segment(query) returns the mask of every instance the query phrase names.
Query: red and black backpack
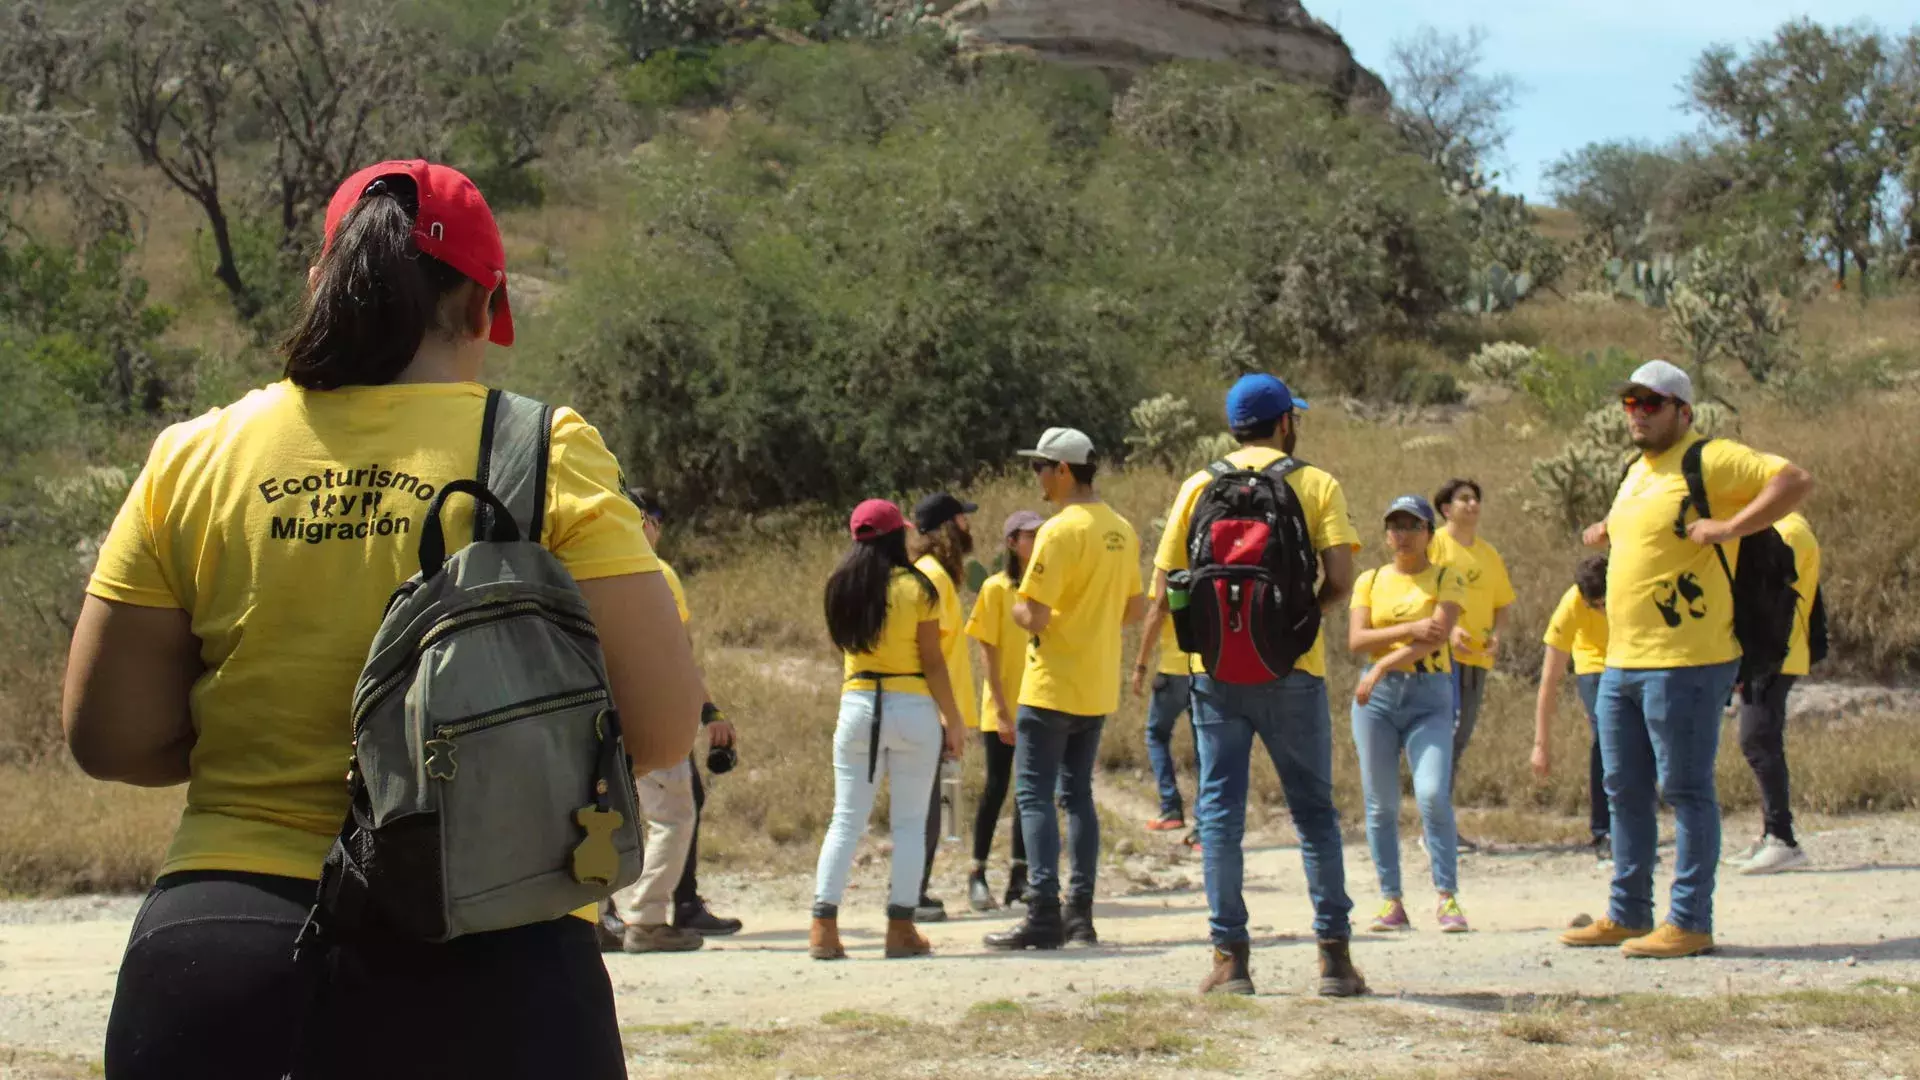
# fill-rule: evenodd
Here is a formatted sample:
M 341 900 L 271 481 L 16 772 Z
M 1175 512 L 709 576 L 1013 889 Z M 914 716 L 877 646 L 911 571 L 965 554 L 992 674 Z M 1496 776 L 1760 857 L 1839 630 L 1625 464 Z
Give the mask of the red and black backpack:
M 1290 673 L 1299 658 L 1314 646 L 1322 618 L 1316 596 L 1318 563 L 1301 500 L 1284 478 L 1307 464 L 1289 455 L 1263 470 L 1245 470 L 1224 459 L 1207 467 L 1212 478 L 1196 499 L 1188 534 L 1188 601 L 1175 626 L 1181 649 L 1200 655 L 1210 677 L 1229 684 L 1250 685 L 1272 682 Z

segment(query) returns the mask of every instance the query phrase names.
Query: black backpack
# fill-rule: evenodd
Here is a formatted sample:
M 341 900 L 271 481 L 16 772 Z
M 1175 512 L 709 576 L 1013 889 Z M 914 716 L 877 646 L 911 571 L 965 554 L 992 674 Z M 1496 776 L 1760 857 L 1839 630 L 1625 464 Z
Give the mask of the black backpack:
M 1188 533 L 1187 604 L 1175 616 L 1175 632 L 1182 650 L 1200 655 L 1211 678 L 1230 684 L 1251 685 L 1272 682 L 1290 673 L 1299 657 L 1314 647 L 1322 618 L 1316 595 L 1318 564 L 1301 501 L 1284 478 L 1307 463 L 1285 456 L 1264 470 L 1245 470 L 1223 459 L 1207 467 L 1212 477 L 1195 502 Z
M 1788 653 L 1799 597 L 1795 586 L 1799 578 L 1792 549 L 1776 528 L 1768 527 L 1742 539 L 1737 574 L 1729 563 L 1723 548 L 1715 544 L 1715 551 L 1732 587 L 1734 633 L 1743 651 L 1738 678 L 1743 681 L 1779 673 Z M 1689 508 L 1703 520 L 1712 516 L 1702 470 L 1703 450 L 1712 439 L 1705 437 L 1685 450 L 1681 467 L 1688 489 L 1675 522 L 1676 535 L 1686 538 Z
M 1828 656 L 1830 643 L 1829 638 L 1828 620 L 1824 598 L 1824 587 L 1816 587 L 1815 595 L 1810 608 L 1808 633 L 1809 659 L 1810 666 L 1822 663 Z

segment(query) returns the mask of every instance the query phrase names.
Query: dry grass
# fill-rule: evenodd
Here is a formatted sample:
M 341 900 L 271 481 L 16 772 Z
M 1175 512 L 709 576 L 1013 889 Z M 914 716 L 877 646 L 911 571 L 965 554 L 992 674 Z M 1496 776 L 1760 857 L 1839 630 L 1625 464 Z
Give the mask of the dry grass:
M 69 765 L 50 764 L 32 768 L 0 767 L 0 893 L 53 894 L 76 892 L 138 892 L 153 881 L 184 804 L 184 789 L 138 789 L 92 782 Z

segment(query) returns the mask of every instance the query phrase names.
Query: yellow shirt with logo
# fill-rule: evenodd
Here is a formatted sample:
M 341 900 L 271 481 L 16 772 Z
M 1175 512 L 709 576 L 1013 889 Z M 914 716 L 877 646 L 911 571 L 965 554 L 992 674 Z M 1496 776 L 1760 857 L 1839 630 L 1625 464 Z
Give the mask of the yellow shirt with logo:
M 1493 667 L 1493 658 L 1485 649 L 1493 628 L 1495 611 L 1512 604 L 1516 598 L 1504 561 L 1495 547 L 1485 537 L 1478 537 L 1471 547 L 1462 544 L 1445 527 L 1435 531 L 1428 550 L 1429 560 L 1454 568 L 1466 583 L 1467 595 L 1459 623 L 1468 633 L 1471 644 L 1467 649 L 1455 649 L 1453 659 L 1463 665 L 1487 669 Z
M 678 615 L 683 625 L 690 624 L 690 613 L 683 585 L 676 570 L 664 560 L 660 560 L 658 565 L 673 595 Z
M 1730 582 L 1713 548 L 1676 534 L 1675 523 L 1688 489 L 1681 467 L 1685 449 L 1700 438 L 1695 434 L 1658 455 L 1644 455 L 1630 465 L 1607 519 L 1611 547 L 1606 605 L 1609 625 L 1608 667 L 1627 669 L 1659 669 L 1713 665 L 1737 660 L 1741 650 L 1734 636 Z M 1702 473 L 1713 517 L 1723 522 L 1741 512 L 1785 466 L 1787 461 L 1717 437 L 1703 451 Z M 1728 566 L 1737 569 L 1739 541 L 1723 544 Z
M 1316 553 L 1343 546 L 1358 552 L 1360 545 L 1359 535 L 1349 513 L 1345 494 L 1339 482 L 1322 470 L 1310 465 L 1297 469 L 1286 478 L 1300 502 Z M 1189 568 L 1187 540 L 1192 514 L 1202 492 L 1212 480 L 1211 474 L 1204 470 L 1187 478 L 1174 499 L 1154 562 L 1157 569 L 1170 572 Z M 1226 460 L 1240 469 L 1264 470 L 1284 456 L 1279 450 L 1266 447 L 1243 447 L 1228 454 Z M 1325 678 L 1325 635 L 1324 628 L 1311 649 L 1297 660 L 1294 670 Z M 1205 667 L 1196 656 L 1192 670 L 1203 673 Z
M 967 636 L 964 632 L 965 619 L 957 585 L 938 560 L 929 554 L 916 561 L 916 565 L 934 585 L 938 596 L 941 647 L 956 705 L 965 724 L 970 728 L 979 728 L 980 721 Z
M 1794 587 L 1798 595 L 1788 654 L 1783 664 L 1782 675 L 1801 676 L 1808 674 L 1810 667 L 1809 634 L 1811 609 L 1821 578 L 1821 550 L 1807 519 L 1796 511 L 1783 518 L 1774 526 L 1793 551 L 1797 580 Z
M 205 670 L 190 691 L 196 737 L 185 811 L 160 872 L 223 870 L 315 879 L 346 812 L 351 694 L 392 591 L 419 569 L 417 549 L 427 507 L 442 484 L 475 475 L 486 389 L 476 384 L 409 384 L 309 392 L 283 382 L 162 432 L 110 530 L 87 591 L 108 601 L 187 612 Z M 660 567 L 644 536 L 640 512 L 622 492 L 620 468 L 595 429 L 569 408 L 554 413 L 542 541 L 578 581 L 654 571 Z M 472 534 L 472 503 L 461 497 L 450 501 L 442 520 L 452 548 Z
M 895 568 L 889 584 L 887 614 L 880 634 L 872 648 L 864 653 L 844 653 L 844 691 L 862 691 L 875 689 L 874 679 L 854 679 L 855 673 L 900 674 L 912 677 L 884 679 L 884 691 L 928 695 L 918 645 L 918 628 L 924 622 L 940 620 L 938 594 L 930 594 L 915 574 L 905 568 Z
M 1467 589 L 1463 578 L 1453 568 L 1440 564 L 1432 564 L 1418 575 L 1407 575 L 1390 564 L 1358 575 L 1350 606 L 1352 612 L 1367 611 L 1369 628 L 1382 629 L 1416 622 L 1430 617 L 1439 605 L 1448 604 L 1464 607 Z M 1412 670 L 1425 673 L 1446 673 L 1451 671 L 1448 648 L 1442 644 L 1432 653 L 1413 662 Z M 1407 639 L 1376 648 L 1369 655 L 1377 662 L 1412 640 Z
M 1104 503 L 1067 505 L 1038 530 L 1033 554 L 1018 591 L 1021 597 L 1047 605 L 1052 612 L 1047 626 L 1029 646 L 1018 704 L 1083 716 L 1101 716 L 1117 711 L 1120 699 L 1122 620 L 1128 600 L 1142 593 L 1138 537 L 1131 524 Z
M 1012 615 L 1017 586 L 1004 571 L 992 575 L 983 583 L 965 630 L 968 636 L 997 650 L 998 667 L 988 671 L 980 689 L 980 729 L 989 733 L 1011 728 L 1016 718 L 1003 716 L 989 688 L 990 682 L 996 678 L 1009 707 L 1017 707 L 1026 664 L 1027 645 L 1030 635 L 1015 622 Z
M 1575 585 L 1567 589 L 1552 615 L 1542 643 L 1571 655 L 1576 675 L 1598 674 L 1605 671 L 1608 639 L 1607 618 L 1605 612 L 1590 605 Z

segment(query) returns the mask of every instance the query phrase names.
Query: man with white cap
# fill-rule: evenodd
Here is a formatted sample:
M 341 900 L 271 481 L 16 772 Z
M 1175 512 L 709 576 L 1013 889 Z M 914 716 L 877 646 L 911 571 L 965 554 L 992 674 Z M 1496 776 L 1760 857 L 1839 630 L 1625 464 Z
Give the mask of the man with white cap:
M 1735 684 L 1742 650 L 1735 633 L 1732 578 L 1742 540 L 1773 525 L 1801 504 L 1814 483 L 1805 469 L 1727 439 L 1712 438 L 1697 453 L 1707 506 L 1694 506 L 1683 466 L 1690 448 L 1704 439 L 1692 429 L 1695 398 L 1690 376 L 1667 361 L 1654 360 L 1637 369 L 1620 391 L 1633 442 L 1642 454 L 1629 468 L 1606 519 L 1585 531 L 1589 546 L 1611 545 L 1605 604 L 1610 642 L 1595 705 L 1616 860 L 1608 916 L 1561 936 L 1571 946 L 1620 946 L 1626 956 L 1678 959 L 1712 949 L 1712 901 L 1721 840 L 1721 817 L 1714 784 L 1721 712 Z M 1658 803 L 1662 797 L 1673 807 L 1676 825 L 1675 872 L 1667 921 L 1655 927 L 1653 889 Z
M 1099 852 L 1099 824 L 1092 794 L 1092 772 L 1105 719 L 1120 703 L 1122 627 L 1140 619 L 1143 609 L 1138 536 L 1131 524 L 1100 500 L 1093 486 L 1097 465 L 1092 441 L 1080 430 L 1049 427 L 1034 449 L 1019 452 L 1029 460 L 1047 501 L 1060 510 L 1040 528 L 1014 604 L 1014 622 L 1031 637 L 1017 702 L 1015 763 L 1016 803 L 1030 865 L 1028 909 L 1024 921 L 1007 931 L 985 936 L 988 947 L 1012 950 L 1096 944 L 1092 905 Z M 1071 877 L 1063 916 L 1059 872 L 1060 832 L 1052 798 L 1057 785 L 1069 819 Z

